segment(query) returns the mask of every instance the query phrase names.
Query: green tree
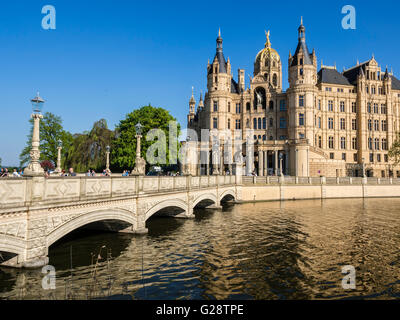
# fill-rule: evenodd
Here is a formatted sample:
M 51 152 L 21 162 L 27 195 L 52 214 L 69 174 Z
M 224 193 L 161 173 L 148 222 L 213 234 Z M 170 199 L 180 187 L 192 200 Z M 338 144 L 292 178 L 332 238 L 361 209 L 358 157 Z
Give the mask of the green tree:
M 94 123 L 93 127 L 89 132 L 85 132 L 81 134 L 75 134 L 73 142 L 66 157 L 66 167 L 72 167 L 77 172 L 85 172 L 90 169 L 97 171 L 101 171 L 105 168 L 106 160 L 106 147 L 111 145 L 112 141 L 114 138 L 114 131 L 108 129 L 107 123 L 105 119 L 102 119 Z
M 390 158 L 394 163 L 394 165 L 398 165 L 400 162 L 400 132 L 399 134 L 398 132 L 397 137 L 393 143 L 392 147 L 390 149 L 388 154 Z
M 61 140 L 63 148 L 63 154 L 67 154 L 70 147 L 73 139 L 71 134 L 63 129 L 61 117 L 55 115 L 49 112 L 46 112 L 40 122 L 40 149 L 41 155 L 40 160 L 49 160 L 56 164 L 57 160 L 58 151 L 57 149 L 58 145 L 58 141 Z M 20 159 L 20 166 L 25 167 L 29 163 L 30 159 L 31 143 L 32 139 L 33 127 L 33 119 L 29 120 L 31 126 L 26 147 L 22 151 L 19 157 Z
M 136 131 L 135 126 L 140 122 L 143 127 L 142 129 L 141 152 L 141 156 L 146 159 L 145 155 L 148 149 L 156 141 L 147 141 L 145 137 L 151 129 L 160 129 L 165 133 L 166 137 L 167 148 L 166 150 L 167 162 L 169 165 L 169 121 L 177 121 L 168 111 L 162 108 L 158 108 L 148 105 L 134 111 L 128 114 L 125 119 L 120 121 L 119 125 L 116 127 L 117 137 L 113 143 L 111 153 L 111 164 L 113 168 L 118 170 L 131 169 L 134 167 L 136 156 Z M 179 138 L 180 130 L 180 125 L 177 123 L 177 132 L 176 134 Z

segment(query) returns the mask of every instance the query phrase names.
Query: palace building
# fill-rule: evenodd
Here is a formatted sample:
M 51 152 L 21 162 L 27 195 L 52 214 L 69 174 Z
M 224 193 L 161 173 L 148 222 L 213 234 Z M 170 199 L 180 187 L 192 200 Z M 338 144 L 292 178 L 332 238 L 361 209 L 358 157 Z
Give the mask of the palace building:
M 215 58 L 207 67 L 207 91 L 203 100 L 201 96 L 197 108 L 193 93 L 189 103 L 188 128 L 196 130 L 199 136 L 201 129 L 233 130 L 242 130 L 244 137 L 247 130 L 254 130 L 254 167 L 249 169 L 261 176 L 282 174 L 302 177 L 313 176 L 339 177 L 346 176 L 362 177 L 364 173 L 368 176 L 381 177 L 400 177 L 400 167 L 394 167 L 388 156 L 388 150 L 396 138 L 400 123 L 400 82 L 387 68 L 383 71 L 374 57 L 340 73 L 335 67 L 323 66 L 318 70 L 316 50 L 310 52 L 306 43 L 306 29 L 302 22 L 298 30 L 298 43 L 294 55 L 290 54 L 288 59 L 289 87 L 285 92 L 282 87 L 282 61 L 278 52 L 272 48 L 268 31 L 265 46 L 255 57 L 253 76 L 250 80 L 250 88 L 245 87 L 245 71 L 239 68 L 237 80 L 233 78 L 230 59 L 226 60 L 223 51 L 223 40 L 219 32 Z M 222 164 L 218 166 L 221 171 L 227 170 L 227 166 Z M 210 168 L 203 173 L 210 173 Z

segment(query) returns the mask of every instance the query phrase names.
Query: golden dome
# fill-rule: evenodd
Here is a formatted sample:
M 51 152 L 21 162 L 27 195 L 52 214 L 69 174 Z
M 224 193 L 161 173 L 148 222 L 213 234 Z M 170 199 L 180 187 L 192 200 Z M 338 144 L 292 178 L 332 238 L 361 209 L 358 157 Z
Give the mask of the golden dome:
M 271 47 L 271 44 L 269 36 L 270 36 L 270 31 L 268 31 L 267 33 L 266 31 L 266 36 L 267 40 L 265 44 L 265 48 L 260 51 L 257 55 L 256 58 L 256 62 L 259 61 L 264 60 L 268 58 L 273 59 L 277 61 L 280 61 L 280 57 L 277 51 Z

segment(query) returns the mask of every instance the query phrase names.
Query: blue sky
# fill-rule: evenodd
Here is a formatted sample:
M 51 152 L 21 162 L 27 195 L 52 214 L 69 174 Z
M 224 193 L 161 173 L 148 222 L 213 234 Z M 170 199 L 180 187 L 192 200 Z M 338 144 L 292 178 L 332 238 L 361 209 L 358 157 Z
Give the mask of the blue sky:
M 264 30 L 271 30 L 271 43 L 282 57 L 284 73 L 284 87 L 287 87 L 287 62 L 289 51 L 295 52 L 297 41 L 297 28 L 303 15 L 309 49 L 316 49 L 318 59 L 331 66 L 336 62 L 338 70 L 369 59 L 373 53 L 383 68 L 388 64 L 399 77 L 400 67 L 398 34 L 400 27 L 398 14 L 400 6 L 396 1 L 328 1 L 197 1 L 94 1 L 25 0 L 21 1 L 2 1 L 0 8 L 0 87 L 1 97 L 0 156 L 3 160 L 3 165 L 18 165 L 18 156 L 25 144 L 29 129 L 28 122 L 31 111 L 29 100 L 38 90 L 47 101 L 44 111 L 49 111 L 61 116 L 66 130 L 75 133 L 90 129 L 93 123 L 100 118 L 106 118 L 111 129 L 132 110 L 149 103 L 166 108 L 185 126 L 192 85 L 197 99 L 201 90 L 205 91 L 207 59 L 213 60 L 215 52 L 215 40 L 220 26 L 224 42 L 224 51 L 226 58 L 230 57 L 235 79 L 239 68 L 244 68 L 247 74 L 252 74 L 254 58 L 265 42 Z M 43 30 L 41 26 L 41 8 L 48 3 L 56 8 L 57 30 Z M 341 8 L 347 4 L 354 5 L 357 13 L 357 30 L 344 30 L 341 26 L 342 15 Z

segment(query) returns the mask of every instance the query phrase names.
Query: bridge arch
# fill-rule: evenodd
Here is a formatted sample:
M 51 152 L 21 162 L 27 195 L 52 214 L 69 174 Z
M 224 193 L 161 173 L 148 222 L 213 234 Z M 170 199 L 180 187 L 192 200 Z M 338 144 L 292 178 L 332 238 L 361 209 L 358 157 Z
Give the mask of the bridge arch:
M 136 221 L 136 216 L 131 212 L 127 210 L 123 209 L 115 208 L 110 209 L 106 209 L 98 210 L 83 214 L 74 219 L 67 222 L 58 227 L 47 235 L 47 246 L 50 246 L 63 237 L 75 230 L 86 225 L 97 222 L 106 221 L 113 221 L 123 223 L 130 225 L 135 225 Z
M 236 198 L 236 194 L 234 190 L 225 190 L 220 196 L 220 200 L 219 198 L 220 203 L 223 202 L 230 201 L 234 201 Z
M 13 236 L 7 235 L 2 234 L 0 238 L 0 265 L 5 264 L 11 259 L 17 257 L 18 260 L 22 259 L 23 261 L 25 255 L 26 243 L 24 239 L 18 238 Z
M 215 194 L 209 193 L 205 194 L 203 194 L 196 198 L 193 203 L 193 208 L 202 204 L 204 204 L 203 207 L 206 207 L 212 205 L 217 205 L 218 201 L 218 200 Z
M 172 199 L 170 200 L 166 200 L 159 203 L 155 205 L 146 212 L 145 217 L 145 221 L 146 221 L 151 217 L 158 213 L 163 212 L 168 216 L 175 216 L 179 214 L 186 213 L 187 213 L 188 207 L 187 203 L 185 201 L 178 199 Z M 172 210 L 172 214 L 166 212 L 168 210 Z

